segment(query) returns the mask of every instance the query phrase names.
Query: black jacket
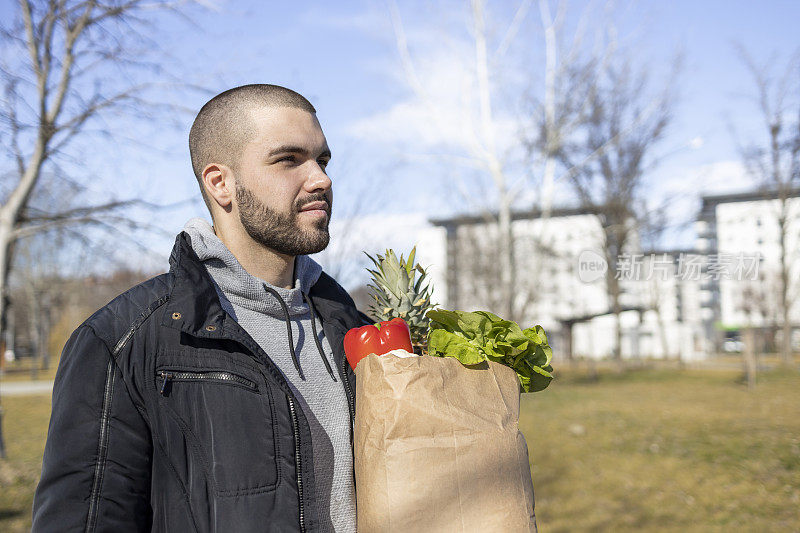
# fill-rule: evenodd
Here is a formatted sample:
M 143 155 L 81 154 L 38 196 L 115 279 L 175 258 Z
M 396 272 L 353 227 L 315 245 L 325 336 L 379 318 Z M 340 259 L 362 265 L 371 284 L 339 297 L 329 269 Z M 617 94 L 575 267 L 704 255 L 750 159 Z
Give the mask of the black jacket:
M 62 353 L 53 391 L 53 405 L 40 480 L 33 503 L 33 531 L 155 531 L 186 532 L 315 531 L 318 521 L 315 499 L 310 427 L 282 374 L 258 344 L 223 310 L 210 278 L 191 247 L 188 234 L 180 233 L 170 258 L 170 272 L 148 280 L 126 292 L 95 313 L 72 334 Z M 345 389 L 353 422 L 356 378 L 345 360 L 342 339 L 348 329 L 366 323 L 347 293 L 324 272 L 309 293 L 331 345 L 337 368 L 336 377 Z

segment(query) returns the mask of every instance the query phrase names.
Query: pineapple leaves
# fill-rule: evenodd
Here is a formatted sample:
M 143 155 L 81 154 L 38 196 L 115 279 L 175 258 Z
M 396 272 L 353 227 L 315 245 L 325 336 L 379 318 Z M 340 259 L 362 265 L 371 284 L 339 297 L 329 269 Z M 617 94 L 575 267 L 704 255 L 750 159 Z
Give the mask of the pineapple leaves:
M 411 276 L 411 272 L 414 264 L 414 260 L 416 251 L 416 247 L 414 246 L 409 254 L 408 259 L 404 265 L 408 275 Z M 401 254 L 401 264 L 403 263 Z
M 373 256 L 364 252 L 376 268 L 367 270 L 373 278 L 368 286 L 370 295 L 374 302 L 369 309 L 374 316 L 383 320 L 390 320 L 394 318 L 402 318 L 408 325 L 411 332 L 413 345 L 422 345 L 428 332 L 428 319 L 424 314 L 433 307 L 427 273 L 421 266 L 415 263 L 416 247 L 413 247 L 406 260 L 402 254 L 399 259 L 393 250 L 387 248 L 385 255 L 377 254 Z

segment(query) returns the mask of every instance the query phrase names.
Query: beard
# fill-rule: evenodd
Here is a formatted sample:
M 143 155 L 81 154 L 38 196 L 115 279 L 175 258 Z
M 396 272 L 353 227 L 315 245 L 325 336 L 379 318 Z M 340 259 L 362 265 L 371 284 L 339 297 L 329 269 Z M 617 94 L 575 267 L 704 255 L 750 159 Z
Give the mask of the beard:
M 289 214 L 281 213 L 265 205 L 248 189 L 237 184 L 235 194 L 241 223 L 248 234 L 257 242 L 281 254 L 293 256 L 317 253 L 326 248 L 330 239 L 328 228 L 332 207 L 330 199 L 321 193 L 313 194 L 301 201 L 295 201 Z M 303 206 L 314 201 L 324 201 L 328 206 L 328 216 L 315 220 L 310 228 L 301 227 L 297 216 Z

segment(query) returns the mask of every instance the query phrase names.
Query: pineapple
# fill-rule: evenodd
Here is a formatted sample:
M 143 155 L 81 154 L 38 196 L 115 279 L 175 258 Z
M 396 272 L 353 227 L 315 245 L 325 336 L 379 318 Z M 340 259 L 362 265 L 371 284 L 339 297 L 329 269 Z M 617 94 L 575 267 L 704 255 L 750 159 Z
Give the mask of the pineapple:
M 427 274 L 421 266 L 414 263 L 416 247 L 410 253 L 408 259 L 404 260 L 401 253 L 399 261 L 393 250 L 387 248 L 385 256 L 378 254 L 376 259 L 366 253 L 375 266 L 377 270 L 368 270 L 372 276 L 372 284 L 368 285 L 370 290 L 370 295 L 375 301 L 370 308 L 374 316 L 382 321 L 399 317 L 408 324 L 415 353 L 422 355 L 427 354 L 426 343 L 430 321 L 425 315 L 433 306 L 430 300 L 430 286 L 426 282 Z M 420 277 L 415 279 L 418 272 Z

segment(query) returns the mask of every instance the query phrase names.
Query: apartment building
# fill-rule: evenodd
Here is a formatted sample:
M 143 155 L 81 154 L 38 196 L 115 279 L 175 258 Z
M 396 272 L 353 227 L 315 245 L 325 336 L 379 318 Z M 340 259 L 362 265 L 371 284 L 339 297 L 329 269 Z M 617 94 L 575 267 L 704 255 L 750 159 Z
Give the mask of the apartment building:
M 749 326 L 774 331 L 779 324 L 780 233 L 778 218 L 781 202 L 776 195 L 753 191 L 747 193 L 703 196 L 695 227 L 697 234 L 694 249 L 643 249 L 635 234 L 626 250 L 619 256 L 615 273 L 621 287 L 621 356 L 697 360 L 724 349 L 726 338 L 737 338 L 741 328 Z M 560 207 L 545 217 L 539 211 L 513 212 L 511 221 L 514 240 L 514 307 L 521 325 L 541 324 L 547 331 L 556 356 L 607 357 L 613 353 L 616 323 L 605 279 L 608 266 L 603 253 L 603 233 L 599 217 L 586 209 Z M 429 220 L 420 213 L 395 220 L 365 219 L 348 230 L 349 242 L 356 242 L 366 250 L 380 251 L 388 245 L 401 252 L 417 244 L 417 260 L 428 268 L 433 284 L 435 302 L 450 309 L 498 311 L 499 288 L 498 231 L 494 216 L 462 216 Z M 787 259 L 794 291 L 800 299 L 800 258 L 800 188 L 787 201 Z M 794 305 L 791 316 L 800 334 L 800 305 Z
M 612 301 L 606 289 L 607 262 L 604 256 L 602 227 L 598 215 L 585 209 L 566 208 L 553 210 L 546 218 L 538 211 L 512 213 L 512 232 L 514 239 L 514 305 L 518 319 L 523 325 L 540 324 L 547 330 L 556 355 L 600 358 L 612 355 L 615 342 L 616 319 L 612 312 Z M 623 357 L 663 357 L 691 359 L 702 357 L 707 348 L 700 323 L 700 280 L 682 274 L 679 267 L 690 260 L 699 263 L 693 251 L 657 251 L 642 253 L 635 230 L 627 251 L 621 255 L 615 274 L 619 280 L 621 291 L 621 351 Z M 447 286 L 447 308 L 497 310 L 499 269 L 497 224 L 491 216 L 463 216 L 454 218 L 431 220 L 434 227 L 445 229 L 446 272 L 443 277 Z
M 780 274 L 780 231 L 778 221 L 782 203 L 775 194 L 752 191 L 747 193 L 703 196 L 696 226 L 697 236 L 695 249 L 643 250 L 635 237 L 618 260 L 616 274 L 621 286 L 621 356 L 698 359 L 723 349 L 726 337 L 733 337 L 745 326 L 775 329 L 780 324 L 778 283 Z M 539 212 L 517 212 L 512 215 L 516 273 L 516 309 L 523 309 L 522 322 L 541 324 L 551 335 L 556 351 L 587 357 L 606 357 L 613 352 L 616 325 L 604 275 L 608 266 L 603 256 L 603 237 L 599 217 L 583 209 L 555 209 L 546 220 Z M 447 306 L 462 309 L 492 309 L 497 290 L 496 225 L 491 217 L 465 216 L 431 221 L 434 226 L 445 229 L 446 273 L 441 275 L 447 286 Z M 800 189 L 786 201 L 787 264 L 791 264 L 790 280 L 800 280 Z M 800 306 L 793 306 L 792 321 L 800 326 Z
M 774 191 L 752 191 L 735 194 L 702 196 L 702 206 L 697 223 L 697 248 L 710 260 L 716 260 L 722 271 L 708 280 L 703 288 L 704 314 L 704 326 L 718 349 L 726 336 L 736 335 L 744 327 L 755 327 L 771 335 L 782 323 L 781 310 L 781 262 L 788 266 L 789 300 L 798 301 L 800 273 L 800 187 L 781 195 Z M 800 327 L 800 304 L 790 305 L 790 320 L 795 328 Z M 785 257 L 782 257 L 781 239 L 785 239 Z M 783 231 L 780 222 L 783 217 Z

